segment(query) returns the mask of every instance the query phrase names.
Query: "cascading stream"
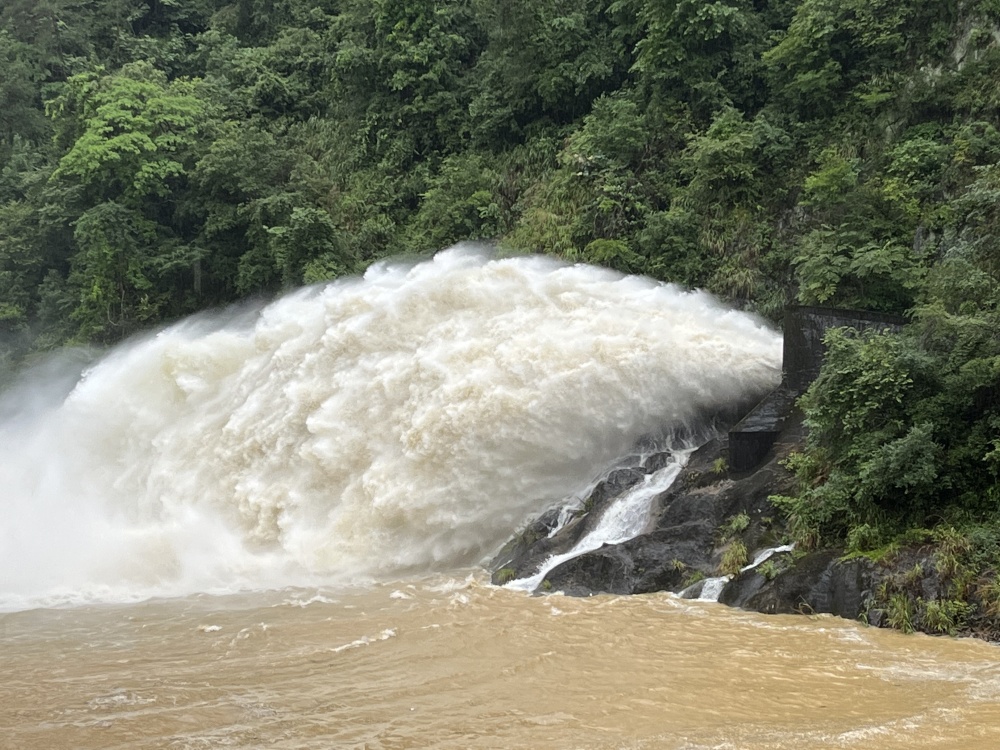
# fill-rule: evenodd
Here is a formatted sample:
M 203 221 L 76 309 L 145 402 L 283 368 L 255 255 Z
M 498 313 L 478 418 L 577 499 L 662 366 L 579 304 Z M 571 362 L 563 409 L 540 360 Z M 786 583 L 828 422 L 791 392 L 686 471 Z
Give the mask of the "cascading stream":
M 618 544 L 629 540 L 640 534 L 648 524 L 651 505 L 656 496 L 668 489 L 686 464 L 693 449 L 676 450 L 668 465 L 645 477 L 643 481 L 623 492 L 610 503 L 593 529 L 586 534 L 567 552 L 549 557 L 532 576 L 512 581 L 505 585 L 509 588 L 533 591 L 540 585 L 550 571 L 565 562 L 597 549 L 606 544 Z
M 727 575 L 709 578 L 695 584 L 680 592 L 681 598 L 696 598 L 700 601 L 718 602 L 727 583 L 733 579 L 733 575 Z M 792 551 L 794 547 L 793 543 L 759 550 L 752 561 L 740 569 L 740 573 L 757 568 L 774 555 Z
M 23 389 L 0 409 L 0 484 L 3 488 L 0 534 L 0 608 L 307 584 L 349 584 L 476 564 L 500 546 L 518 526 L 578 491 L 646 434 L 688 426 L 716 408 L 767 391 L 780 377 L 780 337 L 751 316 L 723 308 L 708 295 L 591 267 L 565 265 L 541 256 L 496 259 L 471 247 L 457 247 L 419 264 L 377 264 L 362 277 L 297 291 L 258 310 L 198 317 L 122 345 L 91 368 L 65 399 L 27 398 Z M 37 395 L 44 393 L 43 377 L 29 373 Z

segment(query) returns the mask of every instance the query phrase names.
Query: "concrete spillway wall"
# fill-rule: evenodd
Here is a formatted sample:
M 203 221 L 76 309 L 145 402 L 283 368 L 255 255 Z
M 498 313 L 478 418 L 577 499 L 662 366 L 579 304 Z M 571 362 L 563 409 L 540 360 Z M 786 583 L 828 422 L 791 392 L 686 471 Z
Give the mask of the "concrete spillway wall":
M 862 330 L 897 330 L 906 322 L 902 317 L 883 313 L 855 310 L 804 306 L 787 308 L 784 317 L 783 372 L 783 386 L 800 396 L 819 374 L 825 355 L 823 339 L 827 330 L 831 328 L 846 327 Z
M 781 385 L 754 408 L 729 432 L 729 467 L 735 471 L 746 471 L 756 466 L 765 458 L 793 408 L 796 400 L 818 376 L 825 355 L 824 336 L 829 328 L 848 327 L 860 330 L 898 330 L 906 321 L 901 317 L 878 312 L 804 306 L 787 308 L 784 317 L 783 376 Z

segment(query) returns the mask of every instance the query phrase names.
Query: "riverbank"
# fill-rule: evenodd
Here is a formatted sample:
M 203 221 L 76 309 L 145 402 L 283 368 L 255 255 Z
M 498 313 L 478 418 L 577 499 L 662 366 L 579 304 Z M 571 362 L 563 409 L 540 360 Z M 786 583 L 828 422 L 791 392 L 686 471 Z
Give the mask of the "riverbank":
M 782 511 L 770 498 L 791 493 L 797 480 L 785 464 L 804 445 L 805 429 L 801 412 L 795 408 L 786 417 L 763 461 L 751 470 L 737 471 L 729 467 L 729 437 L 724 434 L 696 449 L 669 488 L 653 498 L 647 530 L 626 542 L 605 545 L 554 566 L 532 589 L 537 593 L 561 592 L 568 595 L 631 594 L 670 591 L 689 598 L 703 597 L 704 581 L 726 578 L 716 589 L 719 603 L 766 614 L 829 614 L 906 632 L 974 636 L 992 641 L 1000 640 L 1000 588 L 982 550 L 995 542 L 990 527 L 913 529 L 883 548 L 863 554 L 849 552 L 843 547 L 812 547 L 799 543 L 789 550 L 780 549 L 793 541 Z M 548 557 L 568 551 L 593 526 L 617 496 L 638 483 L 665 458 L 646 458 L 645 467 L 637 456 L 636 465 L 615 470 L 592 491 L 574 517 L 556 531 L 557 513 L 545 515 L 512 539 L 491 564 L 493 583 L 502 584 L 531 577 Z M 759 554 L 778 547 L 763 564 L 749 566 Z

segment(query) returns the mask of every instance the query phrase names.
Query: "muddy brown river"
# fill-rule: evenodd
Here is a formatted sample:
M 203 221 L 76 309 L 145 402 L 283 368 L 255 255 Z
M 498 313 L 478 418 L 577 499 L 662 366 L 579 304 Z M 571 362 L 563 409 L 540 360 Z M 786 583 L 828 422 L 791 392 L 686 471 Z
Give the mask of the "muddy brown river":
M 477 574 L 465 579 L 423 579 L 350 591 L 299 589 L 218 597 L 198 596 L 141 603 L 24 611 L 0 615 L 0 746 L 6 750 L 186 748 L 351 748 L 377 750 L 412 748 L 901 748 L 990 748 L 1000 746 L 1000 651 L 985 642 L 901 635 L 830 617 L 768 617 L 662 595 L 577 599 L 560 596 L 536 597 L 489 586 Z
M 981 642 L 903 636 L 832 618 L 764 617 L 665 595 L 591 598 L 539 597 L 486 585 L 482 566 L 518 531 L 550 509 L 567 521 L 606 472 L 669 451 L 675 458 L 711 434 L 705 417 L 763 397 L 781 381 L 782 336 L 756 317 L 726 308 L 706 294 L 539 256 L 496 257 L 487 249 L 461 244 L 422 262 L 378 263 L 359 278 L 298 290 L 261 306 L 203 315 L 125 342 L 94 363 L 82 353 L 59 352 L 0 393 L 0 750 L 105 750 L 255 748 L 302 750 L 697 748 L 1000 748 L 1000 650 Z M 651 474 L 641 493 L 623 492 L 580 543 L 611 544 L 643 530 L 662 484 Z M 437 577 L 407 578 L 414 571 L 439 571 Z

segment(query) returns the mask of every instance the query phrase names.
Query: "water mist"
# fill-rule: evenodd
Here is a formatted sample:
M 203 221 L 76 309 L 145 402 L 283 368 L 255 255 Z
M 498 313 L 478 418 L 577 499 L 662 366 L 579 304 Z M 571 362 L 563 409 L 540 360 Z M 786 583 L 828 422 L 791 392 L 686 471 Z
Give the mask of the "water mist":
M 751 316 L 722 308 L 711 296 L 587 266 L 568 266 L 540 256 L 497 260 L 470 247 L 457 247 L 419 264 L 376 264 L 363 277 L 296 291 L 251 314 L 195 318 L 119 347 L 87 370 L 66 397 L 35 401 L 0 424 L 0 485 L 3 489 L 0 535 L 0 607 L 15 608 L 36 604 L 318 583 L 354 583 L 474 564 L 495 550 L 518 526 L 584 486 L 644 435 L 688 424 L 707 411 L 768 390 L 780 377 L 780 337 Z

